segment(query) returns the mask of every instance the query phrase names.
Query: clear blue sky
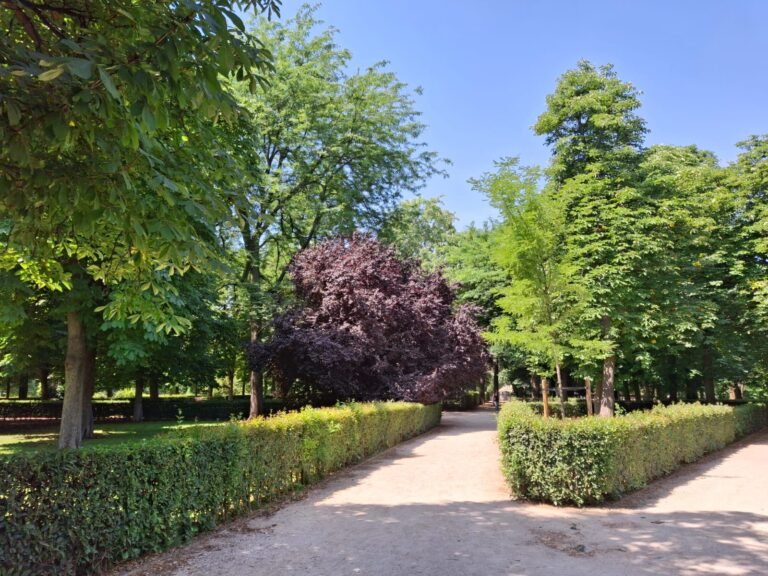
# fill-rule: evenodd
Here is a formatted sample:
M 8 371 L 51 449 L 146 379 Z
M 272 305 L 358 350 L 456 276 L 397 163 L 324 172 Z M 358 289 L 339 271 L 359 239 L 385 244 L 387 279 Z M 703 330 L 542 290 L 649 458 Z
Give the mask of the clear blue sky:
M 651 130 L 646 143 L 694 144 L 714 152 L 723 164 L 733 161 L 738 153 L 735 143 L 752 134 L 768 134 L 768 0 L 551 0 L 324 0 L 317 16 L 339 30 L 338 44 L 352 52 L 354 65 L 361 68 L 384 59 L 402 81 L 425 90 L 416 103 L 428 128 L 424 136 L 431 149 L 452 161 L 448 179 L 434 178 L 421 193 L 425 196 L 443 196 L 444 204 L 458 216 L 460 226 L 484 222 L 494 211 L 466 184 L 467 179 L 492 169 L 494 160 L 504 156 L 519 156 L 524 164 L 547 164 L 549 152 L 530 128 L 545 106 L 545 98 L 554 88 L 558 77 L 583 57 L 596 64 L 613 63 L 620 79 L 631 82 L 643 92 L 641 113 Z M 294 14 L 301 2 L 284 0 L 283 20 Z

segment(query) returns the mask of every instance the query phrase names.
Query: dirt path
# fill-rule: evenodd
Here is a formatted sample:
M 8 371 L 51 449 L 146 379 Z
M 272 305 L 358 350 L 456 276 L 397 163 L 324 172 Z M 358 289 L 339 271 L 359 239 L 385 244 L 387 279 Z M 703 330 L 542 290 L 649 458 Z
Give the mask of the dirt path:
M 610 507 L 591 509 L 557 508 L 511 501 L 499 470 L 494 412 L 480 411 L 468 413 L 447 413 L 439 428 L 345 472 L 311 492 L 305 500 L 291 504 L 271 516 L 246 519 L 180 548 L 114 573 L 123 576 L 251 576 L 287 574 L 322 576 L 353 575 L 392 576 L 396 575 L 485 576 L 520 575 L 602 576 L 609 575 L 768 575 L 768 433 L 760 434 L 691 466 Z

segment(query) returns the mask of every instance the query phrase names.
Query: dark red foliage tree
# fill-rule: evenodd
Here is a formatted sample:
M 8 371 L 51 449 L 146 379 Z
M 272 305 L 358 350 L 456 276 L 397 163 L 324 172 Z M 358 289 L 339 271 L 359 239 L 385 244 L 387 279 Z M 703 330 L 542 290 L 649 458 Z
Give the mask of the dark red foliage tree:
M 439 273 L 425 274 L 416 262 L 399 260 L 392 249 L 367 236 L 329 240 L 297 254 L 291 272 L 300 307 L 276 319 L 274 338 L 269 343 L 251 348 L 250 355 L 253 369 L 269 369 L 286 395 L 323 402 L 345 399 L 398 399 L 431 403 L 453 396 L 463 388 L 477 385 L 486 372 L 485 346 L 468 306 L 454 307 L 454 293 Z

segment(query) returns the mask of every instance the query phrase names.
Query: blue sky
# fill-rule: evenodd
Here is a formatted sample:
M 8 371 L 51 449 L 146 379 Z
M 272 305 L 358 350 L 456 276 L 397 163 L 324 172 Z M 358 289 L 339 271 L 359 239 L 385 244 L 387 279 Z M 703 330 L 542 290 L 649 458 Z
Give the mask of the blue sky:
M 434 178 L 422 191 L 423 196 L 442 196 L 445 206 L 456 214 L 462 227 L 472 222 L 481 223 L 493 215 L 493 210 L 465 181 L 493 168 L 493 161 L 504 156 L 519 156 L 523 164 L 547 164 L 550 152 L 530 128 L 544 108 L 546 95 L 552 92 L 559 76 L 583 57 L 596 64 L 613 63 L 620 79 L 631 82 L 643 92 L 641 113 L 650 129 L 646 144 L 694 144 L 714 152 L 724 165 L 736 158 L 736 143 L 752 134 L 768 134 L 768 0 L 591 0 L 587 1 L 507 0 L 325 0 L 317 12 L 318 17 L 339 30 L 338 43 L 353 53 L 353 65 L 361 68 L 381 60 L 389 60 L 391 68 L 403 82 L 424 88 L 416 103 L 428 128 L 424 137 L 430 148 L 452 161 L 448 179 Z M 301 3 L 284 0 L 283 20 L 293 15 Z

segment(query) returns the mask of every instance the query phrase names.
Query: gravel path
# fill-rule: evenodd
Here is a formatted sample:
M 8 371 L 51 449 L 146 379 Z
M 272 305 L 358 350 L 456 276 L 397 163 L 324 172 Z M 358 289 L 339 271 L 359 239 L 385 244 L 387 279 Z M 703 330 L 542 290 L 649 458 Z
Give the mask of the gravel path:
M 259 515 L 234 523 L 189 545 L 116 570 L 114 576 L 249 576 L 293 574 L 319 576 L 362 575 L 378 576 L 411 575 L 467 576 L 540 575 L 584 576 L 607 575 L 768 575 L 768 433 L 758 434 L 660 481 L 610 507 L 584 509 L 562 508 L 511 501 L 499 469 L 494 412 L 482 410 L 468 413 L 446 413 L 440 427 L 338 475 L 311 491 L 306 499 L 288 505 L 271 516 Z

